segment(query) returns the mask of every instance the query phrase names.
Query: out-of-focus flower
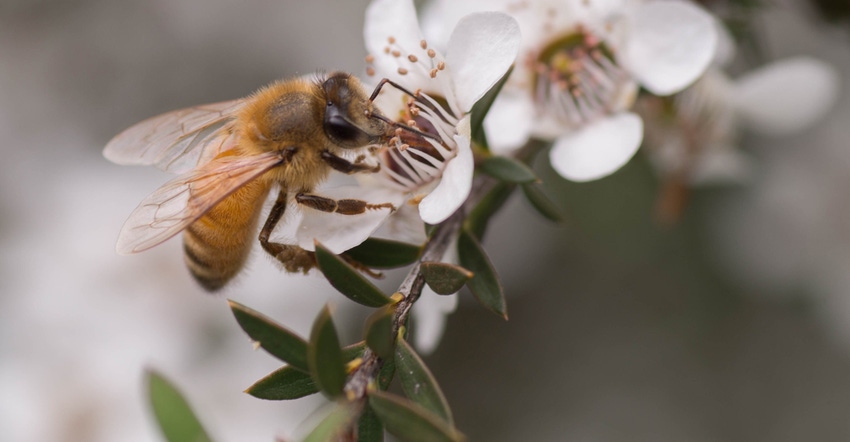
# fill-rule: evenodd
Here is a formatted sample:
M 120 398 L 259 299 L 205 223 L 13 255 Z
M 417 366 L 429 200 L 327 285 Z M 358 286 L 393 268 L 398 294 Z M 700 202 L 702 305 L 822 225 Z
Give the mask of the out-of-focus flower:
M 658 0 L 654 1 L 620 0 L 567 0 L 485 1 L 467 2 L 463 9 L 502 10 L 517 18 L 523 34 L 521 60 L 485 123 L 493 148 L 499 152 L 513 149 L 530 136 L 555 141 L 549 157 L 553 166 L 563 177 L 576 181 L 586 181 L 604 177 L 622 167 L 637 151 L 643 136 L 643 123 L 637 114 L 629 112 L 640 86 L 657 95 L 670 95 L 689 85 L 705 70 L 713 56 L 717 38 L 712 17 L 698 7 L 686 2 Z M 438 1 L 431 10 L 429 29 L 438 35 L 441 31 L 440 19 L 450 23 L 457 10 L 454 2 Z
M 732 80 L 718 67 L 712 67 L 692 86 L 670 97 L 641 96 L 636 107 L 646 123 L 646 144 L 652 160 L 665 182 L 658 208 L 662 220 L 673 221 L 679 215 L 689 185 L 717 182 L 740 181 L 748 176 L 751 166 L 749 158 L 736 147 L 742 127 L 764 135 L 781 136 L 805 129 L 822 117 L 833 106 L 838 89 L 838 76 L 834 68 L 821 61 L 807 57 L 796 57 L 772 63 Z
M 438 224 L 445 220 L 461 206 L 470 193 L 474 168 L 469 111 L 476 102 L 502 78 L 516 59 L 520 43 L 520 35 L 518 23 L 508 15 L 496 12 L 475 13 L 461 18 L 456 24 L 445 46 L 445 54 L 430 45 L 423 37 L 413 3 L 409 0 L 375 0 L 367 8 L 364 34 L 368 51 L 369 75 L 377 79 L 387 78 L 399 86 L 385 84 L 376 103 L 381 110 L 398 124 L 414 128 L 416 132 L 400 127 L 390 142 L 391 147 L 382 152 L 382 167 L 380 173 L 362 180 L 396 193 L 403 206 L 418 206 L 419 219 L 413 219 L 406 207 L 401 207 L 398 214 L 407 216 L 392 217 L 391 222 Z M 418 347 L 425 351 L 433 350 L 442 334 L 446 314 L 456 309 L 457 295 L 438 296 L 426 290 L 414 311 L 414 321 L 418 321 L 415 337 Z M 395 231 L 410 232 L 410 228 L 394 227 Z

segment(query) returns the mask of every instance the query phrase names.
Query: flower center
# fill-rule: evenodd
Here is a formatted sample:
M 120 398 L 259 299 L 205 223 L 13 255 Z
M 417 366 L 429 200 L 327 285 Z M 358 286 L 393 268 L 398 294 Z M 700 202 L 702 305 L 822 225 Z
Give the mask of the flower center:
M 535 56 L 531 56 L 527 62 L 533 73 L 534 99 L 540 111 L 553 114 L 565 123 L 577 126 L 617 110 L 622 95 L 630 83 L 629 76 L 618 64 L 613 50 L 587 30 L 579 26 L 577 30 L 553 41 L 547 45 Z
M 381 157 L 382 166 L 381 173 L 386 182 L 391 186 L 407 192 L 415 191 L 441 177 L 447 163 L 456 156 L 457 146 L 453 138 L 458 120 L 442 104 L 445 100 L 431 97 L 418 91 L 414 97 L 408 98 L 395 121 L 405 127 L 397 127 L 389 136 L 387 143 L 388 147 Z

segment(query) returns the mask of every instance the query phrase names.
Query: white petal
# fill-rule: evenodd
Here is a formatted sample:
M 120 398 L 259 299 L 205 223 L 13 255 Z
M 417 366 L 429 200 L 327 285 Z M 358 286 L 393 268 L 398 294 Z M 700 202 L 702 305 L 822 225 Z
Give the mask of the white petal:
M 555 170 L 565 178 L 575 181 L 589 181 L 604 177 L 616 171 L 628 162 L 636 152 L 641 143 L 643 134 L 643 123 L 638 115 L 631 113 L 620 113 L 594 123 L 574 132 L 568 133 L 557 139 L 550 153 L 550 161 Z
M 419 203 L 419 212 L 423 221 L 429 224 L 437 224 L 445 220 L 461 206 L 468 196 L 471 189 L 474 166 L 473 155 L 470 146 L 469 138 L 457 134 L 454 139 L 458 144 L 458 152 L 455 158 L 451 159 L 443 173 L 441 180 L 435 189 Z
M 372 234 L 386 219 L 392 212 L 388 208 L 368 210 L 362 214 L 352 215 L 344 215 L 337 213 L 328 213 L 312 209 L 300 205 L 302 216 L 296 234 L 297 245 L 307 250 L 314 250 L 314 240 L 317 240 L 334 253 L 341 253 L 360 244 Z M 403 200 L 403 196 L 395 192 L 381 189 L 368 189 L 358 186 L 323 189 L 320 195 L 335 199 L 352 198 L 364 200 L 376 204 L 388 202 L 397 207 Z
M 699 7 L 688 3 L 671 0 L 659 0 L 640 5 L 632 16 L 632 30 L 625 53 L 627 66 L 639 82 L 655 95 L 669 95 L 682 89 L 698 78 L 713 58 L 717 42 L 717 36 L 713 18 Z
M 765 134 L 778 135 L 788 134 L 807 128 L 824 116 L 833 105 L 838 96 L 839 86 L 839 77 L 837 71 L 831 66 L 819 60 L 807 57 L 796 57 L 776 62 L 747 74 L 735 82 L 732 96 L 741 116 L 752 128 Z
M 501 155 L 510 153 L 525 144 L 530 135 L 535 112 L 533 103 L 529 95 L 523 91 L 519 93 L 503 90 L 497 97 L 483 122 L 489 145 L 493 153 Z
M 399 67 L 407 68 L 409 64 L 400 64 L 399 59 L 385 53 L 385 49 L 389 44 L 388 40 L 391 36 L 395 40 L 394 44 L 408 51 L 418 50 L 422 37 L 418 22 L 416 10 L 411 0 L 373 0 L 367 8 L 364 25 L 364 38 L 367 49 L 375 58 L 374 65 L 379 77 L 384 76 L 398 77 L 397 71 Z M 427 83 L 427 73 L 418 69 L 408 69 L 406 84 L 420 84 Z M 407 63 L 405 58 L 401 63 Z
M 457 294 L 445 296 L 438 295 L 426 286 L 421 296 L 412 312 L 414 329 L 414 344 L 421 354 L 429 354 L 435 350 L 439 343 L 444 332 L 447 315 L 455 310 L 457 305 Z
M 729 66 L 735 57 L 737 50 L 735 39 L 722 22 L 718 19 L 713 19 L 714 25 L 717 36 L 717 44 L 712 64 L 725 68 Z
M 464 112 L 468 112 L 474 103 L 484 95 L 505 73 L 515 60 L 519 49 L 520 39 L 519 26 L 514 18 L 500 12 L 482 12 L 468 15 L 459 21 L 450 38 L 446 52 L 447 67 L 451 70 L 454 86 L 454 90 L 460 109 Z

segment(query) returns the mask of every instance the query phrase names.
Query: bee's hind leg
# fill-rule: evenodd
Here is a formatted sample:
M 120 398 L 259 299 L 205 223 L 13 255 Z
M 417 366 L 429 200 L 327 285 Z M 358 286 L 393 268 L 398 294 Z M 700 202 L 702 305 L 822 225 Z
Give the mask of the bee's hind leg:
M 296 245 L 281 244 L 269 241 L 271 233 L 283 215 L 286 208 L 287 200 L 287 194 L 286 189 L 281 189 L 277 198 L 260 233 L 259 238 L 260 243 L 264 250 L 280 262 L 288 272 L 294 273 L 301 272 L 305 273 L 316 266 L 316 262 L 315 253 L 306 250 Z

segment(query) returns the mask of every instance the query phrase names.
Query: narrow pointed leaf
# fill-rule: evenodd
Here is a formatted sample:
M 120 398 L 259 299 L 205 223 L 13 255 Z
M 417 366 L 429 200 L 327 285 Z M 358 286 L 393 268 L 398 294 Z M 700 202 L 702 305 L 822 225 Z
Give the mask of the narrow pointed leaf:
M 472 272 L 460 266 L 448 263 L 434 262 L 426 262 L 421 264 L 421 271 L 426 282 L 431 289 L 436 293 L 442 295 L 449 295 L 458 292 L 463 286 L 467 282 L 474 276 Z
M 461 265 L 473 272 L 475 276 L 466 284 L 477 299 L 487 308 L 507 320 L 506 303 L 502 286 L 494 269 L 489 259 L 478 241 L 468 232 L 462 231 L 458 240 L 458 252 Z
M 384 359 L 392 358 L 393 352 L 392 320 L 394 309 L 386 307 L 375 312 L 367 319 L 365 340 L 368 346 L 380 357 Z
M 479 240 L 483 239 L 485 231 L 491 217 L 498 212 L 505 203 L 512 193 L 516 186 L 511 184 L 501 182 L 494 187 L 491 191 L 487 193 L 475 207 L 470 214 L 465 223 L 466 229 L 472 233 Z
M 317 393 L 319 390 L 313 379 L 309 374 L 298 370 L 290 366 L 284 366 L 259 380 L 248 388 L 245 392 L 259 399 L 272 400 L 290 400 L 303 397 Z
M 165 439 L 169 442 L 199 442 L 210 441 L 210 438 L 186 400 L 172 384 L 160 374 L 151 370 L 147 370 L 146 375 L 149 392 L 149 398 L 155 419 L 160 427 Z
M 451 425 L 433 413 L 407 399 L 388 393 L 380 391 L 371 391 L 369 395 L 369 403 L 384 425 L 387 431 L 402 440 L 416 442 L 462 441 L 466 438 Z
M 237 302 L 228 300 L 230 307 L 238 323 L 251 339 L 259 343 L 261 347 L 272 355 L 300 370 L 305 372 L 309 371 L 307 360 L 307 342 L 297 335 L 264 315 Z
M 319 267 L 330 283 L 341 293 L 350 299 L 360 304 L 370 307 L 379 307 L 390 303 L 392 301 L 385 294 L 350 265 L 321 245 L 316 243 L 316 255 Z
M 411 264 L 416 261 L 421 252 L 421 247 L 414 245 L 385 239 L 369 238 L 358 246 L 345 252 L 352 259 L 370 268 L 385 269 L 401 267 Z
M 481 98 L 474 104 L 471 110 L 471 117 L 470 121 L 471 129 L 471 138 L 477 144 L 489 150 L 488 144 L 483 126 L 483 122 L 493 103 L 504 85 L 510 76 L 513 69 L 513 65 L 498 82 Z
M 357 438 L 358 442 L 382 442 L 384 439 L 384 427 L 372 408 L 367 403 L 364 407 L 358 422 L 358 429 Z
M 538 185 L 534 184 L 524 184 L 522 187 L 523 192 L 527 199 L 538 212 L 546 218 L 557 223 L 563 222 L 565 218 L 558 207 L 549 199 Z
M 431 372 L 409 344 L 403 340 L 398 340 L 395 353 L 395 361 L 401 383 L 406 395 L 414 402 L 438 416 L 452 425 L 453 420 L 448 403 Z
M 329 413 L 317 426 L 314 430 L 303 439 L 303 442 L 323 442 L 341 440 L 349 440 L 342 437 L 350 431 L 356 417 L 356 411 L 355 406 L 351 403 L 342 403 Z
M 538 179 L 534 172 L 526 165 L 519 161 L 503 156 L 492 156 L 483 161 L 479 166 L 479 170 L 502 181 L 513 183 L 530 183 L 538 181 Z
M 307 354 L 310 373 L 319 389 L 329 397 L 334 398 L 342 396 L 346 377 L 343 356 L 338 336 L 332 321 L 329 308 L 326 304 L 319 314 L 312 328 Z

